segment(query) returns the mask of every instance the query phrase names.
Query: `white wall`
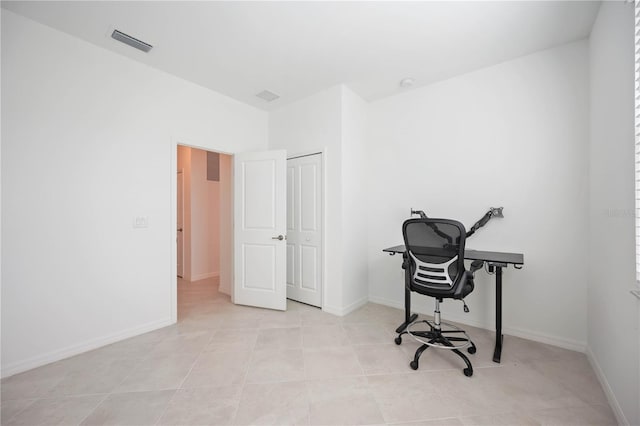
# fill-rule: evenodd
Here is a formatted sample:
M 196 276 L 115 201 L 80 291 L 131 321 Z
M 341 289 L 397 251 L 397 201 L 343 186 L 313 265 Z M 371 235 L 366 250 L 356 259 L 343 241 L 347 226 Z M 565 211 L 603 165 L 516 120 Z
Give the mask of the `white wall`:
M 289 157 L 297 154 L 323 151 L 325 205 L 324 254 L 324 289 L 323 310 L 342 316 L 366 303 L 368 298 L 368 289 L 366 213 L 363 209 L 365 200 L 365 167 L 366 103 L 345 86 L 339 85 L 318 93 L 295 103 L 271 112 L 269 116 L 269 149 L 286 149 Z
M 635 425 L 640 424 L 639 402 L 640 392 L 638 313 L 638 302 L 628 291 L 635 286 L 634 195 L 634 10 L 633 5 L 620 2 L 603 2 L 590 37 L 590 130 L 590 204 L 588 282 L 588 353 L 595 370 L 599 374 L 620 422 Z
M 220 190 L 220 181 L 207 181 L 207 151 L 180 145 L 177 151 L 177 160 L 178 170 L 183 170 L 184 188 L 184 219 L 183 223 L 184 251 L 184 269 L 183 278 L 188 281 L 195 281 L 220 275 L 220 217 L 221 213 Z
M 586 341 L 587 224 L 588 192 L 588 58 L 587 42 L 581 41 L 530 55 L 370 104 L 368 146 L 368 219 L 370 300 L 403 307 L 403 273 L 398 256 L 390 257 L 381 252 L 382 248 L 402 243 L 401 225 L 409 216 L 411 207 L 424 210 L 429 216 L 455 218 L 469 227 L 491 207 L 504 206 L 505 219 L 494 219 L 467 242 L 470 248 L 524 253 L 525 265 L 523 270 L 506 269 L 504 273 L 503 325 L 505 333 L 524 336 L 575 349 L 584 349 Z M 493 278 L 481 271 L 477 274 L 476 289 L 467 299 L 471 312 L 464 315 L 461 304 L 452 302 L 443 304 L 444 318 L 489 328 L 494 326 L 495 287 Z M 433 302 L 427 298 L 414 297 L 416 310 L 429 313 L 433 312 Z
M 336 314 L 342 313 L 343 303 L 342 276 L 343 248 L 341 244 L 342 220 L 342 196 L 341 192 L 342 176 L 341 166 L 342 162 L 341 144 L 342 138 L 341 116 L 342 86 L 336 86 L 269 113 L 269 149 L 285 149 L 289 157 L 297 154 L 323 151 L 325 204 L 324 233 L 324 290 L 323 309 Z
M 3 256 L 2 279 L 2 374 L 7 375 L 170 323 L 175 294 L 171 291 L 176 276 L 170 253 L 175 250 L 175 191 L 176 142 L 226 152 L 267 149 L 267 114 L 248 106 L 3 10 L 2 15 L 2 236 Z M 133 229 L 132 223 L 134 216 L 149 216 L 149 228 Z
M 224 154 L 220 154 L 220 274 L 219 291 L 230 296 L 233 280 L 233 205 L 232 157 Z
M 191 207 L 190 211 L 191 219 L 190 235 L 191 239 L 191 270 L 190 281 L 195 281 L 219 275 L 220 267 L 220 185 L 219 181 L 207 181 L 207 152 L 199 149 L 191 149 Z
M 349 311 L 367 301 L 369 290 L 368 258 L 367 205 L 367 194 L 370 189 L 367 183 L 366 169 L 367 149 L 367 112 L 368 104 L 349 89 L 343 86 L 342 95 L 342 211 L 342 247 L 344 259 L 342 284 L 343 288 L 343 305 L 345 310 Z

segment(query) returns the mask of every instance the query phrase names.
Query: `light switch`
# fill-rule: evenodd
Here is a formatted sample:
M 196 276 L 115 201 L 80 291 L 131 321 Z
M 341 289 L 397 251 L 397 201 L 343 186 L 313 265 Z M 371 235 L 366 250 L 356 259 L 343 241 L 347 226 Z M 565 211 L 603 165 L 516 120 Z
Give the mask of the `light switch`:
M 147 228 L 148 226 L 148 217 L 146 216 L 136 216 L 134 219 L 133 223 L 133 227 L 136 228 Z

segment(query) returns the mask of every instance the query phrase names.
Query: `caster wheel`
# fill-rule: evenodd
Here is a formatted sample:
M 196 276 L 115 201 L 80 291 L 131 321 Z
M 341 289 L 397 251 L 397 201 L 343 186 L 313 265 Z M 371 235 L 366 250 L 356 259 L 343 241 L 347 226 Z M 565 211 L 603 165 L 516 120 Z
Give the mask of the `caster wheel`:
M 472 346 L 467 349 L 467 350 L 469 354 L 475 354 L 476 352 L 476 347 L 474 346 Z
M 402 338 L 399 336 L 395 338 L 394 341 L 397 345 L 400 345 L 402 342 Z
M 418 363 L 415 361 L 411 361 L 409 365 L 410 365 L 410 366 L 413 370 L 417 370 L 418 368 Z
M 471 377 L 473 374 L 473 370 L 469 368 L 465 368 L 463 371 L 464 375 L 468 377 Z

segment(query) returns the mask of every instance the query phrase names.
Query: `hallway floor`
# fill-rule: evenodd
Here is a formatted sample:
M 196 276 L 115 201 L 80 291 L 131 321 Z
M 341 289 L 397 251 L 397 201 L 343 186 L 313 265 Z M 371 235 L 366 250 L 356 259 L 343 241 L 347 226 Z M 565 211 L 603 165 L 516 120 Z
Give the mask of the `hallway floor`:
M 370 303 L 345 317 L 337 317 L 289 300 L 286 313 L 233 305 L 228 296 L 217 292 L 217 278 L 192 283 L 178 281 L 179 323 L 2 380 L 1 399 L 2 425 L 215 425 L 234 424 L 285 425 L 289 424 L 334 425 L 362 424 L 459 425 L 598 425 L 617 424 L 586 355 L 506 335 L 501 365 L 492 362 L 493 334 L 486 330 L 464 326 L 478 347 L 478 352 L 470 357 L 475 370 L 472 379 L 462 375 L 463 362 L 453 354 L 431 349 L 423 354 L 418 371 L 412 371 L 408 365 L 418 344 L 405 337 L 401 346 L 394 345 L 395 330 L 404 315 L 400 310 Z

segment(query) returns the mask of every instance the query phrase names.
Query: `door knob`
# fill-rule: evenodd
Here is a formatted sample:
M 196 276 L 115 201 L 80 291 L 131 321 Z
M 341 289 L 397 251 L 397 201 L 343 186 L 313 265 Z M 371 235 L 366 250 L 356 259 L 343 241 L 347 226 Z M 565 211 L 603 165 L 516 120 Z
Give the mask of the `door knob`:
M 272 239 L 276 240 L 276 239 L 281 241 L 285 239 L 286 238 L 282 235 L 278 235 L 277 237 L 272 237 Z

